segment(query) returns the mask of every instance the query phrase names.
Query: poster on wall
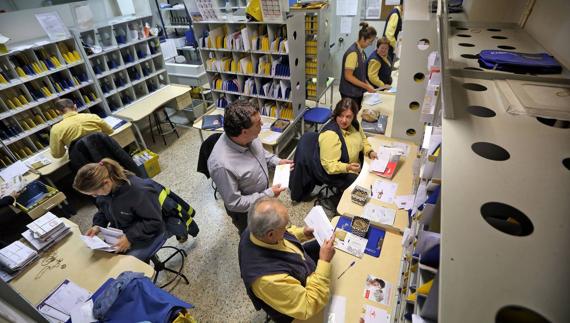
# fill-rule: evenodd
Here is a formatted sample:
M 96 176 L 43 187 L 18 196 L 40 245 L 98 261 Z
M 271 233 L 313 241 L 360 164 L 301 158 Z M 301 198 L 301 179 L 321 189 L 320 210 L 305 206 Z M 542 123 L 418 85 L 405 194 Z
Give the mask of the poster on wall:
M 55 40 L 71 36 L 68 29 L 61 18 L 57 12 L 47 12 L 45 13 L 35 14 L 35 16 L 41 26 L 51 40 Z
M 337 16 L 356 16 L 357 13 L 358 1 L 350 0 L 337 0 L 337 5 L 336 12 Z

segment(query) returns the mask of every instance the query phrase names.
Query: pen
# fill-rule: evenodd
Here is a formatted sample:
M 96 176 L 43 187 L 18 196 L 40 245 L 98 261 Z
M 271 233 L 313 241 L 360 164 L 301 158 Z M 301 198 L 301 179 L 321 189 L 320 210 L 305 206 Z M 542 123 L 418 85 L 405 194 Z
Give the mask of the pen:
M 336 278 L 339 279 L 345 274 L 343 273 L 345 273 L 354 265 L 356 261 L 353 261 L 341 274 Z
M 371 183 L 370 188 L 370 196 L 373 197 L 373 186 Z

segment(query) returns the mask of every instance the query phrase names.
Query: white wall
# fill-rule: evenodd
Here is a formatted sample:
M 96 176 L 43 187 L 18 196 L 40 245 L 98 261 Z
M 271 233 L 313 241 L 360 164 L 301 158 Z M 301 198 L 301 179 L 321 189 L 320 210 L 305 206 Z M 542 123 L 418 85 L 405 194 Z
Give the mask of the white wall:
M 514 23 L 518 23 L 519 19 L 528 0 L 464 0 L 463 5 L 464 11 L 469 21 L 480 22 L 493 22 Z M 546 2 L 543 0 L 539 0 L 536 2 Z
M 563 64 L 566 68 L 570 68 L 570 19 L 569 15 L 570 11 L 570 1 L 566 0 L 556 0 L 542 1 L 538 0 L 535 4 L 530 16 L 524 28 L 528 33 Z

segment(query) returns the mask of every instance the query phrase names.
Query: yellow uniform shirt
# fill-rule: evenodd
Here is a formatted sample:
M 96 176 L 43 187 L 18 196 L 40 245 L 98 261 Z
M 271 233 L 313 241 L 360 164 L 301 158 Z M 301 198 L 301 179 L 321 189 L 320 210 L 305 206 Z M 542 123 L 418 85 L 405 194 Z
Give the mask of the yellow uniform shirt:
M 346 169 L 348 164 L 340 161 L 341 155 L 341 142 L 336 132 L 328 130 L 330 131 L 325 131 L 319 135 L 320 159 L 322 165 L 328 175 L 347 173 Z M 346 130 L 341 130 L 347 147 L 349 158 L 349 163 L 359 163 L 359 154 L 362 150 L 366 156 L 367 156 L 372 149 L 361 127 L 359 131 L 352 126 L 351 126 Z
M 390 17 L 390 18 L 387 23 L 385 34 L 385 36 L 388 40 L 390 42 L 390 46 L 394 49 L 396 48 L 396 45 L 397 39 L 395 38 L 395 34 L 398 23 L 398 15 L 394 14 Z M 401 16 L 401 9 L 398 7 L 396 7 L 400 14 Z
M 96 132 L 103 132 L 109 135 L 113 133 L 113 129 L 105 121 L 95 114 L 79 113 L 74 111 L 63 114 L 63 120 L 52 126 L 50 133 L 50 146 L 51 154 L 56 158 L 62 158 L 65 154 L 65 147 L 69 147 L 72 142 L 88 134 Z
M 353 52 L 347 55 L 345 62 L 344 68 L 347 69 L 355 70 L 358 66 L 358 56 L 356 55 L 364 55 L 363 49 L 359 47 L 357 42 L 357 47 L 359 51 L 359 53 Z M 364 62 L 365 61 L 365 57 L 363 57 Z
M 313 316 L 323 310 L 329 300 L 330 288 L 330 275 L 331 267 L 330 263 L 319 260 L 316 267 L 315 272 L 308 276 L 304 288 L 298 280 L 287 274 L 275 274 L 263 276 L 257 279 L 252 285 L 252 291 L 257 297 L 276 310 L 295 319 L 305 320 Z M 303 252 L 294 245 L 288 241 L 284 240 L 275 245 L 264 243 L 250 234 L 250 239 L 254 244 L 266 248 L 286 252 L 296 253 L 304 257 Z M 287 230 L 301 241 L 306 240 L 302 228 L 292 226 Z
M 378 60 L 374 59 L 370 59 L 368 63 L 367 74 L 369 81 L 371 82 L 373 86 L 378 87 L 384 86 L 385 84 L 379 77 L 379 72 L 382 65 L 383 64 L 388 64 L 386 65 L 390 66 L 392 65 L 385 59 L 387 58 L 382 57 L 382 62 Z

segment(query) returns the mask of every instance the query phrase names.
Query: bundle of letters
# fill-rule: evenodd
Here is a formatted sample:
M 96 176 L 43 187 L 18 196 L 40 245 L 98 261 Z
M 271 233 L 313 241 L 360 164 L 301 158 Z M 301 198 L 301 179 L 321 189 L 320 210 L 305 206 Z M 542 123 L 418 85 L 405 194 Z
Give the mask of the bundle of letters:
M 249 78 L 245 81 L 244 88 L 244 92 L 242 92 L 246 95 L 257 95 L 257 93 L 255 81 L 253 78 Z
M 34 261 L 38 257 L 38 253 L 20 241 L 16 241 L 11 244 L 1 249 L 0 250 L 0 276 L 4 282 L 8 282 L 23 268 L 28 264 Z
M 282 62 L 281 58 L 272 62 L 272 67 L 271 74 L 275 76 L 290 76 L 290 68 L 288 63 Z
M 261 114 L 267 116 L 276 117 L 277 107 L 274 103 L 265 103 L 261 108 Z
M 258 64 L 257 73 L 263 75 L 271 75 L 271 73 L 272 65 L 270 56 L 266 55 L 264 55 L 259 58 Z
M 50 247 L 71 233 L 70 228 L 64 224 L 62 220 L 49 211 L 46 214 L 27 225 L 28 229 L 21 235 L 38 251 L 44 250 Z
M 224 97 L 220 97 L 220 98 L 216 100 L 216 106 L 220 108 L 226 108 L 228 106 L 228 102 Z
M 232 79 L 234 80 L 229 80 L 223 81 L 222 86 L 222 90 L 226 91 L 235 92 L 240 92 L 241 94 L 241 87 L 238 80 L 236 79 Z

